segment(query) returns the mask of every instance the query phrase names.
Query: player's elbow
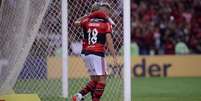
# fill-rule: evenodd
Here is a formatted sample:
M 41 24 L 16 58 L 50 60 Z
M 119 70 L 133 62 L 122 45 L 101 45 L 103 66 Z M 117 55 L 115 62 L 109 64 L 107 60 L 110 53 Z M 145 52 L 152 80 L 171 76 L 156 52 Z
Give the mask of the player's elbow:
M 81 25 L 80 24 L 80 21 L 76 21 L 73 23 L 77 26 Z
M 111 34 L 107 34 L 106 36 L 107 46 L 109 47 L 113 47 L 113 42 L 112 35 Z
M 106 35 L 106 39 L 108 43 L 109 42 L 112 41 L 112 37 L 111 33 L 107 33 Z

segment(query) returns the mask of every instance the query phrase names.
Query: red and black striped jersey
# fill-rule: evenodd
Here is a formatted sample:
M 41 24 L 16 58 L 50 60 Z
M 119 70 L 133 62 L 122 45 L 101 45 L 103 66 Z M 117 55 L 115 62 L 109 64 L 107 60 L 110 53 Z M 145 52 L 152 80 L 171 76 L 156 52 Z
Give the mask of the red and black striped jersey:
M 98 55 L 104 57 L 105 51 L 106 34 L 111 33 L 112 33 L 112 27 L 111 22 L 110 24 L 107 20 L 99 18 L 86 18 L 81 20 L 81 26 L 83 29 L 84 38 L 83 39 L 83 45 L 82 54 L 93 54 Z

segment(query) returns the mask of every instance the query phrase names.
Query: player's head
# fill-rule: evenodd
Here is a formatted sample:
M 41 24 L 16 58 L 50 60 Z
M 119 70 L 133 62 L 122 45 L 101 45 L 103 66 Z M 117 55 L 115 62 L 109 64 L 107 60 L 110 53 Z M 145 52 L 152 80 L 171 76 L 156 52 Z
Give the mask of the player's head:
M 100 10 L 104 10 L 105 12 L 110 13 L 111 9 L 111 5 L 110 7 L 109 3 L 105 2 L 95 2 L 92 6 L 91 12 L 92 10 L 92 12 L 95 11 Z

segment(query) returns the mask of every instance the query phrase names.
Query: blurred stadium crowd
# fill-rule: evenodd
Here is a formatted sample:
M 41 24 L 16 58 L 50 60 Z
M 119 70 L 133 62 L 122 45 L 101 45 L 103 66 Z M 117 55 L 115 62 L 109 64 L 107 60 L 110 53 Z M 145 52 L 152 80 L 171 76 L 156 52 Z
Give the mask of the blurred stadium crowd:
M 131 8 L 132 16 L 131 14 L 132 26 L 132 46 L 133 46 L 139 50 L 139 54 L 141 55 L 166 54 L 201 54 L 201 0 L 132 0 Z
M 131 49 L 132 55 L 157 55 L 188 54 L 201 54 L 201 0 L 131 0 L 131 41 L 132 39 Z M 31 50 L 35 54 L 37 48 L 38 53 L 42 53 L 48 55 L 56 55 L 61 54 L 61 36 L 62 38 L 61 31 L 60 10 L 57 3 L 61 0 L 53 0 L 49 9 L 46 13 L 41 27 L 36 41 L 35 41 Z M 112 0 L 107 2 L 109 2 L 113 8 L 112 9 L 112 18 L 116 24 L 113 30 L 114 39 L 115 47 L 119 53 L 123 53 L 123 22 L 123 14 L 122 10 L 123 6 L 123 0 Z M 81 16 L 89 12 L 91 5 L 95 2 L 92 0 L 87 0 L 87 2 L 84 0 L 79 1 L 75 0 L 69 0 L 69 22 L 72 22 Z M 77 50 L 81 50 L 76 46 L 79 46 L 81 37 L 82 39 L 81 29 L 77 28 L 71 23 L 69 23 L 68 27 L 70 44 L 69 42 L 69 54 L 78 53 Z M 76 48 L 73 48 L 75 44 Z M 83 9 L 85 9 L 83 13 Z

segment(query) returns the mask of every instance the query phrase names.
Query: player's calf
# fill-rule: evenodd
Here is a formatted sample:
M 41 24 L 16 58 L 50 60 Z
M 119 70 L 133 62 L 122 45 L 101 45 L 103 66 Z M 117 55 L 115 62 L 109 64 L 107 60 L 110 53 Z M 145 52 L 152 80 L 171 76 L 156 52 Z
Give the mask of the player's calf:
M 89 81 L 85 87 L 78 93 L 72 97 L 72 100 L 75 101 L 84 101 L 84 97 L 87 93 L 91 92 L 93 95 L 93 93 L 95 90 L 97 82 L 94 80 L 90 80 L 92 81 Z
M 79 93 L 83 95 L 81 96 L 85 96 L 87 93 L 92 92 L 93 92 L 96 87 L 97 82 L 93 80 L 89 81 L 88 83 Z
M 101 96 L 102 96 L 104 91 L 105 85 L 104 83 L 98 82 L 96 86 L 96 88 L 94 92 L 92 97 L 92 101 L 100 101 Z

